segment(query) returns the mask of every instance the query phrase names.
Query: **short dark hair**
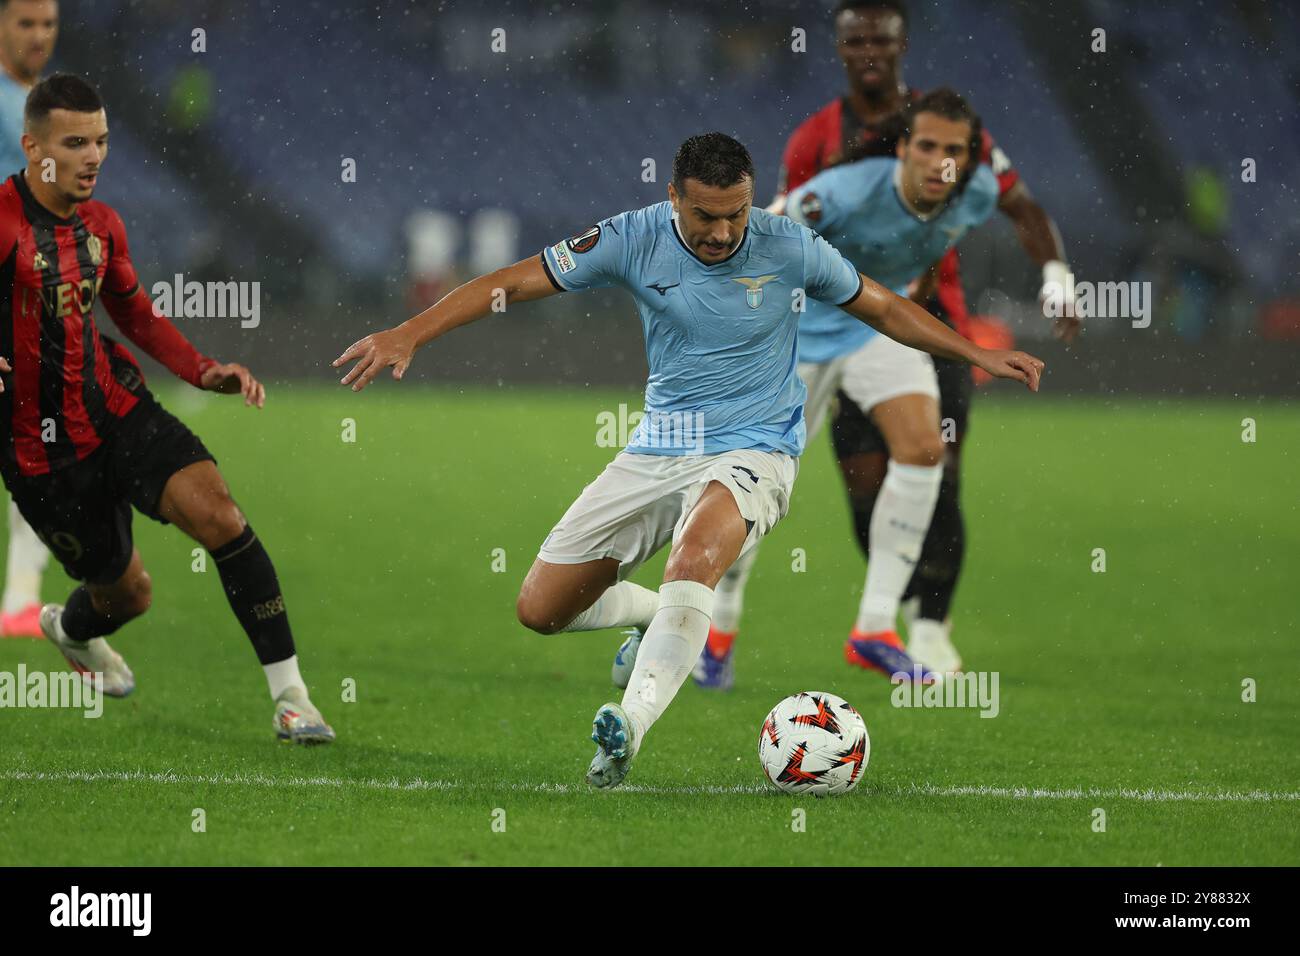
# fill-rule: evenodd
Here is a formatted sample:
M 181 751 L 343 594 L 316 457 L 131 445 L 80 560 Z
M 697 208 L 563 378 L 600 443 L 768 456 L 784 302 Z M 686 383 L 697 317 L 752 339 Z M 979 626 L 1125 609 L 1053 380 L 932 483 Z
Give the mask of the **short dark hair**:
M 754 179 L 754 165 L 748 150 L 737 140 L 720 132 L 711 132 L 690 137 L 683 142 L 677 151 L 673 162 L 672 183 L 679 193 L 684 192 L 686 179 L 694 179 L 706 185 L 723 188 L 736 185 L 746 177 Z
M 870 10 L 881 10 L 895 13 L 901 18 L 903 29 L 903 34 L 907 36 L 909 25 L 909 17 L 907 7 L 904 0 L 840 0 L 834 11 L 833 17 L 837 18 L 842 13 L 848 11 L 860 12 Z
M 900 140 L 910 139 L 918 115 L 922 113 L 932 113 L 954 122 L 967 122 L 971 128 L 968 143 L 969 161 L 959 185 L 959 191 L 964 188 L 980 163 L 983 146 L 983 135 L 982 120 L 964 97 L 948 87 L 939 87 L 906 104 L 902 115 L 903 127 Z
M 27 96 L 24 112 L 24 123 L 26 128 L 46 120 L 53 109 L 62 109 L 78 112 L 97 112 L 105 107 L 97 90 L 82 78 L 68 73 L 55 73 L 35 85 Z

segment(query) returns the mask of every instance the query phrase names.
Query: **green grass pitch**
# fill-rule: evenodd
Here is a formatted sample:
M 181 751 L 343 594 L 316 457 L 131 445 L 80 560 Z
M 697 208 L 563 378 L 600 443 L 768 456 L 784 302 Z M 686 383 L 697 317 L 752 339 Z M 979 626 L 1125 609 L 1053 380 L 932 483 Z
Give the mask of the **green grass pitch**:
M 113 639 L 135 670 L 138 691 L 91 720 L 72 710 L 0 709 L 0 864 L 1069 864 L 1295 864 L 1300 858 L 1300 665 L 1296 628 L 1298 406 L 1250 402 L 1068 401 L 998 389 L 977 401 L 965 469 L 969 548 L 953 634 L 969 668 L 1001 674 L 1001 714 L 892 708 L 888 682 L 844 665 L 841 650 L 864 573 L 824 434 L 806 454 L 789 516 L 764 544 L 738 646 L 738 688 L 720 697 L 686 686 L 650 736 L 622 792 L 587 792 L 590 717 L 606 699 L 617 631 L 538 637 L 514 621 L 516 588 L 550 526 L 614 452 L 595 445 L 597 411 L 640 406 L 637 393 L 422 389 L 384 382 L 362 395 L 298 384 L 274 387 L 262 413 L 229 399 L 165 392 L 162 398 L 205 439 L 277 564 L 313 697 L 340 734 L 335 746 L 304 750 L 275 742 L 263 674 L 226 604 L 214 569 L 195 573 L 190 541 L 137 515 L 135 532 L 155 584 L 154 609 Z M 781 696 L 809 688 L 840 693 L 865 715 L 872 754 L 862 785 L 841 799 L 790 798 L 765 788 L 755 751 L 760 720 Z M 43 641 L 0 641 L 0 670 L 60 668 L 62 661 Z M 46 576 L 45 598 L 62 601 L 70 585 L 57 567 Z M 634 578 L 656 587 L 663 555 Z M 1242 442 L 1244 417 L 1257 420 L 1257 441 Z M 793 571 L 792 549 L 805 549 L 807 571 Z M 344 418 L 355 418 L 356 442 L 343 442 Z M 1245 679 L 1256 681 L 1257 701 L 1242 701 Z M 1105 573 L 1092 571 L 1096 548 L 1105 549 Z M 346 680 L 355 681 L 355 703 L 341 700 Z

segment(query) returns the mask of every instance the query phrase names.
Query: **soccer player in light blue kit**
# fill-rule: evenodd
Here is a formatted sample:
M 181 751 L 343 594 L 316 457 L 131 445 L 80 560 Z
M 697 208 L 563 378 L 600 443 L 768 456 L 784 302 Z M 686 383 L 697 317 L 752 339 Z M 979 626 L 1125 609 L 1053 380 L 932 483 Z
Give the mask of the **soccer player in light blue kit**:
M 805 413 L 812 438 L 838 389 L 876 422 L 890 447 L 888 470 L 870 520 L 870 562 L 856 620 L 844 648 L 848 662 L 883 674 L 918 673 L 926 682 L 961 665 L 944 629 L 913 627 L 906 653 L 894 627 L 901 599 L 915 566 L 933 513 L 943 474 L 944 447 L 940 430 L 938 382 L 930 356 L 880 335 L 844 312 L 811 300 L 800 322 L 799 373 L 810 393 Z M 992 170 L 978 161 L 983 125 L 964 99 L 950 89 L 937 89 L 908 105 L 904 113 L 906 125 L 894 158 L 874 157 L 824 170 L 788 195 L 785 214 L 817 231 L 862 271 L 903 296 L 970 230 L 987 221 L 996 208 L 1000 188 Z M 752 550 L 732 566 L 716 589 L 714 623 L 694 673 L 697 684 L 727 690 L 734 679 L 732 647 L 740 619 L 745 584 L 757 552 Z M 917 301 L 926 301 L 927 292 L 918 289 Z
M 805 441 L 804 388 L 795 371 L 799 304 L 808 297 L 843 307 L 860 320 L 910 345 L 968 362 L 1036 389 L 1043 362 L 1023 353 L 986 351 L 963 339 L 916 305 L 859 274 L 837 251 L 805 226 L 753 207 L 753 163 L 744 147 L 729 136 L 712 133 L 689 138 L 676 153 L 668 201 L 614 216 L 525 260 L 462 285 L 430 308 L 395 328 L 369 335 L 348 347 L 333 365 L 357 362 L 341 379 L 358 391 L 388 367 L 401 380 L 420 345 L 506 305 L 596 286 L 620 285 L 635 297 L 645 333 L 649 369 L 645 417 L 625 450 L 585 489 L 552 530 L 521 587 L 516 610 L 522 624 L 542 634 L 633 626 L 646 630 L 622 703 L 605 703 L 595 714 L 592 737 L 599 746 L 586 777 L 597 788 L 618 786 L 651 727 L 678 692 L 707 639 L 715 586 L 729 566 L 784 516 Z M 624 579 L 671 539 L 672 546 L 658 594 Z
M 56 0 L 0 0 L 0 182 L 28 165 L 21 144 L 25 103 L 29 91 L 38 81 L 53 52 L 58 30 L 58 5 Z M 0 600 L 0 637 L 40 637 L 40 589 L 42 576 L 49 559 L 49 552 L 10 500 L 8 512 L 9 537 L 3 596 Z

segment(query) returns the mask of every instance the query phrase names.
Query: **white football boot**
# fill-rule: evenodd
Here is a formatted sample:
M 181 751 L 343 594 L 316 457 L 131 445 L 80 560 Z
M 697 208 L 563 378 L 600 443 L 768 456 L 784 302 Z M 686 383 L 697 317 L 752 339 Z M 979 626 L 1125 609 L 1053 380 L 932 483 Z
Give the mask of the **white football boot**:
M 960 672 L 962 664 L 961 658 L 950 638 L 951 621 L 941 622 L 918 618 L 909 626 L 907 651 L 914 661 L 933 671 L 943 674 Z
M 61 622 L 64 606 L 56 604 L 47 604 L 42 607 L 40 614 L 40 624 L 41 630 L 49 642 L 55 645 L 72 666 L 81 676 L 84 683 L 93 686 L 96 682 L 96 675 L 102 675 L 101 693 L 115 697 L 125 697 L 134 690 L 135 684 L 133 674 L 120 654 L 113 650 L 104 638 L 100 637 L 81 642 L 70 639 L 64 631 Z
M 630 718 L 620 705 L 610 702 L 599 708 L 593 720 L 592 740 L 598 744 L 598 750 L 589 767 L 586 777 L 588 784 L 599 789 L 611 789 L 618 786 L 627 774 L 637 749 L 636 730 Z
M 287 689 L 277 699 L 273 724 L 277 737 L 282 740 L 307 745 L 328 743 L 335 740 L 335 732 L 325 721 L 318 709 L 311 703 L 304 689 L 295 686 Z
M 624 631 L 626 638 L 620 647 L 614 659 L 611 671 L 611 678 L 615 687 L 622 689 L 626 689 L 630 681 L 643 635 L 643 630 L 634 627 Z

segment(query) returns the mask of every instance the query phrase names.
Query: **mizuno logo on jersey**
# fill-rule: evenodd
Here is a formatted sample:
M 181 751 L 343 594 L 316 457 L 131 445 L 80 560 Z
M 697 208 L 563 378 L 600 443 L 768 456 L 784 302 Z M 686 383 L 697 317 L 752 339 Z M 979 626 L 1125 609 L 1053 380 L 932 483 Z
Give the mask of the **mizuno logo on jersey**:
M 646 288 L 652 289 L 660 294 L 661 297 L 666 297 L 666 292 L 671 289 L 678 287 L 680 283 L 662 286 L 654 282 L 653 284 L 647 285 Z
M 731 280 L 746 286 L 746 299 L 748 306 L 752 309 L 757 309 L 761 306 L 763 299 L 763 286 L 768 282 L 777 278 L 777 275 L 768 275 L 755 278 L 745 277 L 736 277 Z

